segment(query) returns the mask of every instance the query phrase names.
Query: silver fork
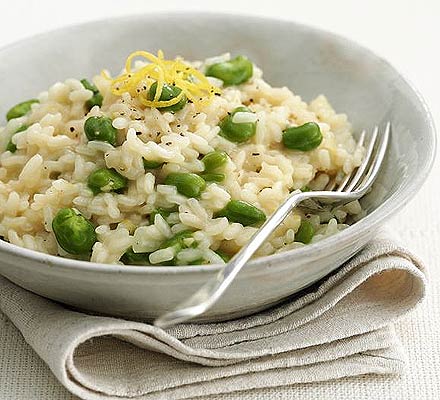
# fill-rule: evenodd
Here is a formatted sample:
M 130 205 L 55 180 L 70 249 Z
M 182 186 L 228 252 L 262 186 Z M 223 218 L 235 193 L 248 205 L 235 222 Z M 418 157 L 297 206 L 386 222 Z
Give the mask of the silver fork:
M 388 122 L 383 133 L 379 135 L 379 129 L 376 125 L 369 141 L 364 159 L 359 167 L 350 174 L 346 175 L 342 181 L 337 187 L 334 179 L 329 182 L 323 191 L 299 192 L 295 190 L 253 236 L 249 242 L 220 270 L 216 276 L 212 278 L 190 297 L 179 305 L 172 311 L 161 316 L 154 321 L 154 325 L 164 328 L 189 320 L 204 313 L 219 299 L 232 282 L 242 268 L 268 237 L 298 204 L 304 201 L 309 201 L 308 207 L 313 207 L 314 200 L 329 202 L 346 203 L 359 199 L 369 191 L 378 174 L 386 152 L 391 132 L 391 123 Z M 365 131 L 363 131 L 356 146 L 363 146 L 365 139 Z

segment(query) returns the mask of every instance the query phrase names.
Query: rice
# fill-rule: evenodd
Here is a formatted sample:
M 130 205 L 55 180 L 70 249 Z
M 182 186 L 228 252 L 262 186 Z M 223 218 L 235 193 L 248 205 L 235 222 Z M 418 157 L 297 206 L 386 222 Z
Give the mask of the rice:
M 274 88 L 262 79 L 262 71 L 254 65 L 252 78 L 240 85 L 223 87 L 221 80 L 209 77 L 209 83 L 221 87 L 221 93 L 202 105 L 189 103 L 180 111 L 173 113 L 142 105 L 129 92 L 117 96 L 112 92 L 110 80 L 101 75 L 94 77 L 94 83 L 103 97 L 103 104 L 87 110 L 85 104 L 95 94 L 75 78 L 56 83 L 38 96 L 39 104 L 33 104 L 29 113 L 9 121 L 0 132 L 0 237 L 11 243 L 41 252 L 105 263 L 122 263 L 121 258 L 129 248 L 135 253 L 148 253 L 148 263 L 155 264 L 224 263 L 222 253 L 232 257 L 252 236 L 259 226 L 246 226 L 216 215 L 232 200 L 246 201 L 269 216 L 292 191 L 307 187 L 313 190 L 322 190 L 333 177 L 338 181 L 361 163 L 365 149 L 356 147 L 350 124 L 345 114 L 337 114 L 323 94 L 308 104 L 286 87 Z M 311 214 L 300 208 L 294 210 L 258 252 L 259 257 L 304 246 L 294 239 L 303 221 L 308 220 L 315 229 L 314 242 L 346 228 L 351 218 L 358 218 L 364 214 L 358 201 L 340 207 L 330 208 Z M 52 221 L 60 208 L 74 208 L 95 226 L 97 240 L 89 256 L 76 256 L 66 253 L 58 244 L 52 229 Z M 202 157 L 215 150 L 224 151 L 229 157 L 221 172 L 226 177 L 220 182 L 207 182 L 206 187 L 198 198 L 189 198 L 179 193 L 175 186 L 165 184 L 165 177 L 176 172 L 203 174 L 204 168 Z M 312 121 L 319 125 L 324 140 L 317 148 L 306 152 L 286 149 L 282 143 L 282 132 L 289 126 L 298 126 Z M 104 192 L 94 195 L 87 185 L 88 175 L 100 168 L 112 168 L 127 179 L 127 188 L 122 192 Z M 236 108 L 245 106 L 250 110 L 234 113 L 232 123 L 256 123 L 255 136 L 243 143 L 234 143 L 219 135 L 221 120 Z M 117 145 L 95 140 L 88 140 L 84 132 L 84 123 L 90 116 L 108 116 L 117 130 Z M 226 54 L 191 64 L 203 72 L 209 65 L 230 60 L 230 55 Z M 163 247 L 174 235 L 188 231 L 191 235 L 182 239 L 178 246 Z M 144 167 L 144 160 L 159 160 L 164 163 L 158 168 L 149 170 Z M 159 209 L 169 210 L 167 214 L 149 216 Z M 15 152 L 5 150 L 10 141 L 17 147 Z M 144 64 L 136 61 L 136 67 L 141 69 Z M 22 132 L 14 133 L 23 126 L 28 126 Z
M 249 112 L 238 112 L 233 116 L 232 121 L 234 123 L 252 123 L 257 121 L 258 119 L 257 115 L 253 113 Z

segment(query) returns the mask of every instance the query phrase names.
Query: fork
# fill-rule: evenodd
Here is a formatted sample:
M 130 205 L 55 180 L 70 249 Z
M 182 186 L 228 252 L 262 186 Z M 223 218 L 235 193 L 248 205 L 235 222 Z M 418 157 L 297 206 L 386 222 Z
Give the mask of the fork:
M 199 290 L 186 300 L 178 305 L 174 310 L 164 314 L 154 321 L 154 325 L 162 328 L 166 328 L 192 319 L 206 312 L 223 294 L 246 263 L 270 235 L 299 203 L 306 201 L 307 207 L 313 208 L 316 200 L 321 201 L 345 204 L 361 198 L 368 192 L 376 178 L 385 157 L 391 131 L 391 123 L 387 122 L 383 133 L 379 136 L 379 127 L 375 127 L 369 141 L 365 156 L 360 166 L 345 176 L 338 186 L 335 179 L 330 180 L 324 190 L 307 192 L 294 191 L 253 236 L 249 242 L 218 272 L 216 276 L 207 281 Z M 357 143 L 358 147 L 363 146 L 366 134 L 364 130 L 361 134 Z

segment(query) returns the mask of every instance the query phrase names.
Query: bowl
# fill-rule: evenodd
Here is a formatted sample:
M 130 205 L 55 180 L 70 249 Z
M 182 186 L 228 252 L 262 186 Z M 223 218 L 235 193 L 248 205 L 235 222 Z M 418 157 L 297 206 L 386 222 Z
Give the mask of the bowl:
M 427 176 L 435 155 L 435 132 L 432 120 L 425 103 L 415 89 L 387 62 L 370 51 L 345 38 L 320 30 L 288 21 L 256 17 L 202 13 L 170 13 L 140 15 L 81 24 L 32 37 L 0 50 L 0 75 L 4 77 L 0 99 L 0 114 L 5 115 L 7 109 L 24 98 L 31 98 L 57 81 L 72 77 L 93 76 L 103 68 L 117 72 L 128 54 L 137 49 L 155 50 L 162 48 L 168 56 L 183 55 L 187 60 L 200 59 L 226 52 L 245 54 L 263 69 L 267 81 L 273 85 L 288 86 L 308 101 L 320 93 L 325 93 L 336 109 L 347 113 L 356 132 L 390 120 L 393 125 L 393 134 L 385 165 L 371 193 L 361 201 L 369 214 L 345 230 L 320 242 L 291 251 L 253 260 L 244 268 L 219 302 L 200 319 L 206 321 L 228 319 L 250 314 L 279 302 L 332 272 L 362 248 L 385 222 L 414 196 Z M 220 266 L 156 267 L 119 266 L 77 261 L 39 253 L 0 241 L 1 262 L 0 273 L 13 282 L 35 293 L 80 309 L 127 318 L 151 319 L 171 309 L 196 290 L 219 270 Z

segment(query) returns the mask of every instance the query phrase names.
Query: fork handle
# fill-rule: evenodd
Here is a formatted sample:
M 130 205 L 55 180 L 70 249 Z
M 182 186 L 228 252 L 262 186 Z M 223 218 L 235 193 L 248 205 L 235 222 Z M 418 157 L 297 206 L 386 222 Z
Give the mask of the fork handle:
M 295 206 L 303 200 L 315 198 L 315 199 L 324 198 L 336 201 L 340 200 L 351 201 L 351 194 L 324 191 L 308 192 L 302 192 L 294 191 L 253 236 L 249 242 L 220 270 L 216 276 L 210 279 L 196 292 L 190 297 L 179 305 L 172 311 L 161 316 L 154 321 L 154 325 L 164 328 L 189 320 L 203 313 L 213 305 L 222 295 L 246 263 L 270 235 L 289 214 Z M 353 200 L 358 197 L 353 196 Z

